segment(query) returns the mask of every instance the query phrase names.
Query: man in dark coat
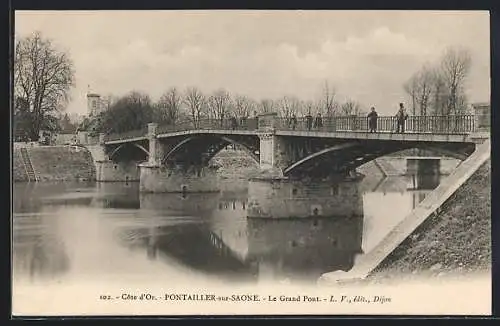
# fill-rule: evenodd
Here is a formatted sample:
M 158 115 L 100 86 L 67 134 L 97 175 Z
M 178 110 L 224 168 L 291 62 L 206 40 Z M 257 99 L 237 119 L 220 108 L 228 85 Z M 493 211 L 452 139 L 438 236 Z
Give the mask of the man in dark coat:
M 371 111 L 368 115 L 368 118 L 369 132 L 372 133 L 376 132 L 377 126 L 377 121 L 378 115 L 374 107 L 373 108 L 372 106 Z
M 297 125 L 297 119 L 295 113 L 293 113 L 290 120 L 290 124 L 292 128 L 292 130 L 295 130 Z
M 404 133 L 405 131 L 405 122 L 407 119 L 408 115 L 405 110 L 403 103 L 400 103 L 400 107 L 396 115 L 397 125 L 397 132 L 400 133 L 398 132 Z
M 235 130 L 237 127 L 237 120 L 235 116 L 231 116 L 231 126 L 232 130 Z
M 322 113 L 318 113 L 315 119 L 314 123 L 314 127 L 320 129 L 323 125 L 321 114 Z
M 313 122 L 313 118 L 309 112 L 305 117 L 307 126 L 308 131 L 309 130 L 311 130 Z

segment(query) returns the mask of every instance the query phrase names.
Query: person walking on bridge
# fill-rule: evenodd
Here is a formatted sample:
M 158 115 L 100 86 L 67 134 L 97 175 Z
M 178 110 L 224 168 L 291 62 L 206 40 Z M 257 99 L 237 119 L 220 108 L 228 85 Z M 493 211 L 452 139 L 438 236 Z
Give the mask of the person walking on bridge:
M 403 103 L 399 103 L 400 107 L 396 115 L 397 129 L 397 131 L 395 132 L 400 133 L 398 132 L 404 133 L 405 131 L 405 121 L 407 120 L 408 116 L 408 115 L 405 110 Z
M 378 115 L 375 109 L 375 107 L 371 107 L 371 111 L 368 115 L 368 119 L 369 131 L 371 133 L 375 133 L 377 128 L 377 121 Z
M 231 117 L 231 126 L 232 130 L 235 130 L 237 127 L 237 123 L 238 125 L 236 117 L 234 115 L 232 116 Z
M 292 128 L 292 130 L 295 130 L 296 128 L 297 123 L 297 119 L 295 113 L 293 113 L 290 119 L 290 124 Z
M 309 130 L 311 130 L 313 122 L 313 118 L 310 112 L 309 111 L 305 117 L 307 128 Z
M 314 127 L 318 129 L 322 128 L 323 124 L 322 117 L 321 118 L 321 113 L 317 113 L 317 115 L 314 122 Z

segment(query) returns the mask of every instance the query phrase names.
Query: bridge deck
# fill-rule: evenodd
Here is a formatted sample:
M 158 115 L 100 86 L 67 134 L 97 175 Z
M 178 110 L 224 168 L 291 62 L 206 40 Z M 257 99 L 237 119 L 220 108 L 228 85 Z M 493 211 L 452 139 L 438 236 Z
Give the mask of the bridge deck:
M 339 116 L 329 117 L 317 123 L 304 118 L 299 118 L 294 122 L 290 119 L 277 117 L 273 114 L 261 116 L 257 118 L 243 118 L 238 122 L 234 118 L 216 119 L 211 118 L 199 120 L 195 123 L 190 121 L 183 121 L 179 123 L 162 125 L 154 124 L 148 127 L 117 134 L 108 135 L 104 137 L 105 144 L 116 144 L 147 140 L 148 131 L 151 126 L 157 138 L 164 138 L 197 134 L 242 135 L 258 135 L 272 129 L 275 134 L 285 136 L 378 140 L 410 141 L 421 142 L 473 142 L 475 138 L 479 140 L 489 138 L 482 135 L 478 135 L 479 129 L 475 128 L 476 116 L 467 114 L 463 115 L 435 116 L 410 116 L 405 123 L 406 127 L 404 133 L 396 133 L 397 122 L 394 116 L 380 116 L 377 120 L 377 132 L 369 133 L 369 122 L 366 117 L 358 116 Z
M 304 131 L 276 130 L 275 134 L 281 136 L 304 137 L 332 138 L 345 139 L 376 140 L 399 141 L 426 142 L 472 142 L 472 134 L 443 134 L 419 132 L 407 132 L 403 133 L 385 132 L 370 133 L 365 131 L 337 131 L 333 132 L 317 131 Z M 247 130 L 210 130 L 202 129 L 200 130 L 187 130 L 158 134 L 156 137 L 160 139 L 188 135 L 207 134 L 230 135 L 254 135 L 256 136 L 267 131 Z M 147 140 L 147 136 L 139 136 L 130 138 L 110 140 L 106 141 L 105 144 L 120 144 L 128 142 L 133 142 Z

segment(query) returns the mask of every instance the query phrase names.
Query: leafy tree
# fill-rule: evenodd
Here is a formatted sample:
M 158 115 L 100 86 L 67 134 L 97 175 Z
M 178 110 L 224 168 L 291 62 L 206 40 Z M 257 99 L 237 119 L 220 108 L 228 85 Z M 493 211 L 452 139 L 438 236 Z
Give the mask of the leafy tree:
M 58 122 L 59 127 L 61 132 L 64 133 L 74 133 L 76 130 L 78 126 L 74 123 L 71 120 L 71 119 L 67 113 L 64 113 L 60 118 Z
M 94 130 L 90 130 L 90 133 L 104 132 L 108 134 L 113 133 L 121 133 L 144 128 L 147 124 L 153 121 L 154 113 L 154 108 L 150 98 L 148 95 L 136 91 L 132 91 L 126 95 L 116 100 L 116 102 L 110 104 L 109 108 L 96 117 L 88 125 Z

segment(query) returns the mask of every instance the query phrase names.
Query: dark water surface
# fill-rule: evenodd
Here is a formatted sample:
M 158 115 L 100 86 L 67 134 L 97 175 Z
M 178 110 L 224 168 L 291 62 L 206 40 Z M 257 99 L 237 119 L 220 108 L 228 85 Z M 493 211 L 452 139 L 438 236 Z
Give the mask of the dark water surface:
M 246 218 L 247 194 L 244 190 L 207 194 L 139 194 L 137 183 L 104 183 L 14 184 L 13 248 L 14 285 L 28 286 L 33 283 L 76 281 L 129 276 L 137 278 L 157 278 L 181 283 L 200 278 L 225 282 L 256 282 L 264 280 L 283 282 L 314 282 L 322 273 L 352 268 L 357 256 L 367 253 L 439 183 L 439 175 L 420 178 L 408 176 L 378 178 L 367 176 L 363 180 L 349 183 L 360 193 L 359 200 L 352 200 L 352 210 L 359 213 L 319 218 L 272 220 Z M 343 195 L 335 192 L 331 197 Z

